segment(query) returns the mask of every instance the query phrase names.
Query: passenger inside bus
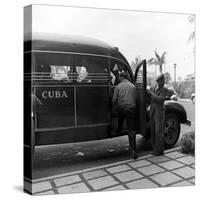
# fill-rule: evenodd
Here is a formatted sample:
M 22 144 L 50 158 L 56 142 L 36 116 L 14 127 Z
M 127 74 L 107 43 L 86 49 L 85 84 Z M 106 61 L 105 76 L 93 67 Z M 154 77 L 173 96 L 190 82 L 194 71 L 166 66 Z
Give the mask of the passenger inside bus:
M 81 56 L 79 60 L 77 60 L 78 65 L 76 67 L 77 78 L 75 79 L 77 83 L 84 83 L 101 84 L 108 83 L 109 78 L 108 77 L 108 67 L 101 67 L 105 65 L 104 60 L 100 58 L 96 58 L 96 59 L 89 57 L 85 58 L 81 58 Z
M 127 70 L 123 70 L 125 69 L 120 65 L 116 63 L 112 66 L 114 67 L 111 67 L 110 74 L 110 79 L 111 85 L 117 85 L 119 82 L 119 74 L 123 72 L 127 72 L 128 76 L 128 80 L 130 81 L 130 77 L 128 72 Z
M 92 81 L 90 80 L 86 80 L 86 79 L 88 75 L 88 74 L 87 70 L 85 66 L 76 66 L 76 69 L 77 77 L 75 78 L 78 83 L 85 81 L 84 80 L 89 83 Z

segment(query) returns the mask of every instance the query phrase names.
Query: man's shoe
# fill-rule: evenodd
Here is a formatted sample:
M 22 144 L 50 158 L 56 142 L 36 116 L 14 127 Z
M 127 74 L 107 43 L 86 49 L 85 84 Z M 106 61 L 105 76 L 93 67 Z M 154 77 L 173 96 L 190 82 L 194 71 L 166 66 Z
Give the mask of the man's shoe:
M 138 155 L 136 151 L 132 151 L 133 158 L 136 159 L 138 158 Z

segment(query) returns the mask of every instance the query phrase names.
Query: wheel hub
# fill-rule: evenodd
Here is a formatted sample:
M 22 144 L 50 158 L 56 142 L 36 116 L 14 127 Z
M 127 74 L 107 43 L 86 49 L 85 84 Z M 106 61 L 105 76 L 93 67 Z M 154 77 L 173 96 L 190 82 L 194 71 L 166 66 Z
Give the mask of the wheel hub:
M 176 134 L 178 130 L 177 131 L 176 123 L 172 120 L 168 120 L 166 123 L 165 127 L 165 131 L 164 135 L 167 140 L 171 140 L 176 136 L 175 132 Z

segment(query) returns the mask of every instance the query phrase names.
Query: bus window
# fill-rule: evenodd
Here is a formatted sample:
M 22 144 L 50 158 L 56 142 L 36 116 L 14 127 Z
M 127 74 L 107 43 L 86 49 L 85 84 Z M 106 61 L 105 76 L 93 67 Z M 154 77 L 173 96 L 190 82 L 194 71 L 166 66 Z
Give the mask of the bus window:
M 119 74 L 122 72 L 127 72 L 129 77 L 129 81 L 130 79 L 130 75 L 128 70 L 125 64 L 120 62 L 121 61 L 116 60 L 112 59 L 114 60 L 111 60 L 111 66 L 110 70 L 111 84 L 113 85 L 117 85 L 119 82 Z
M 76 82 L 82 84 L 108 84 L 109 78 L 108 69 L 108 65 L 107 60 L 108 59 L 94 56 L 77 56 L 76 63 L 76 69 L 77 75 Z
M 65 55 L 65 56 L 57 54 L 53 54 L 53 56 L 51 56 L 47 54 L 40 53 L 36 53 L 35 56 L 35 61 L 34 66 L 35 64 L 35 70 L 33 76 L 33 77 L 36 82 L 36 83 L 52 85 L 53 84 L 57 84 L 64 83 L 62 84 L 68 83 L 72 83 L 74 78 L 73 70 L 74 60 L 73 61 L 74 56 L 72 55 Z

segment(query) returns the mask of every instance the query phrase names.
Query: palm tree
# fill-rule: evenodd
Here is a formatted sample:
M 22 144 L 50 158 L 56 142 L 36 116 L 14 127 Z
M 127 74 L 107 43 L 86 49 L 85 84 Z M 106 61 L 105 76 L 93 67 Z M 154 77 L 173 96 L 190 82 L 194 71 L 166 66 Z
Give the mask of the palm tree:
M 165 64 L 166 56 L 167 52 L 163 52 L 162 55 L 159 55 L 155 49 L 155 58 L 152 58 L 148 60 L 148 64 L 152 65 L 156 65 L 154 66 L 158 65 L 159 67 L 159 71 L 162 75 L 163 71 L 163 64 Z
M 189 23 L 193 23 L 191 24 L 195 23 L 195 15 L 192 15 L 188 16 L 188 19 Z M 193 40 L 194 40 L 195 36 L 195 31 L 193 31 L 190 35 L 188 41 L 189 42 Z
M 135 71 L 137 66 L 142 60 L 140 57 L 141 56 L 137 56 L 134 61 L 131 61 L 131 65 L 130 65 L 133 72 Z

